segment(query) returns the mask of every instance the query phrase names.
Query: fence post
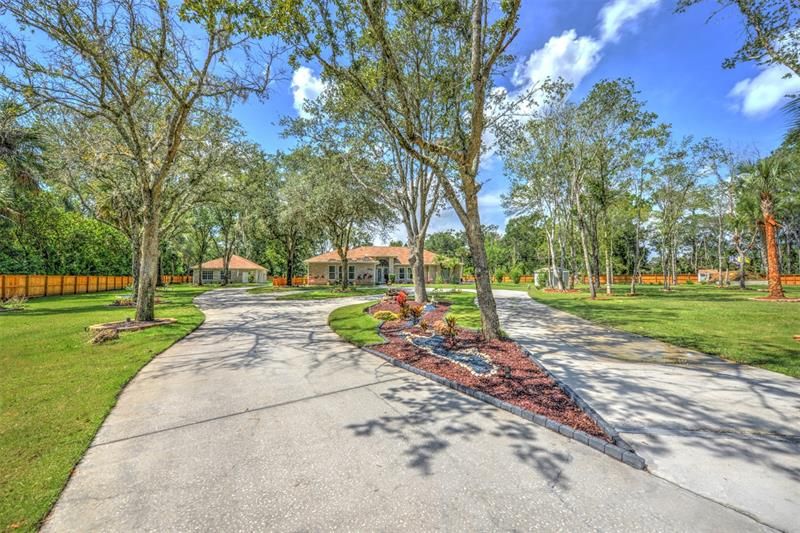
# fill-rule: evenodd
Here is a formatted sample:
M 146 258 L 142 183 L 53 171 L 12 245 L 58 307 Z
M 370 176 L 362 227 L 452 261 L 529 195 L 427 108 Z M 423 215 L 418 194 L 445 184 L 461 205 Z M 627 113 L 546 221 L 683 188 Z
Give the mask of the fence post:
M 29 275 L 26 274 L 25 277 L 24 292 L 24 296 L 27 298 L 29 295 Z
M 4 300 L 5 299 L 6 287 L 6 276 L 4 275 L 0 275 L 0 300 Z
M 45 277 L 44 286 L 44 296 L 48 296 L 48 279 L 49 277 L 46 273 Z

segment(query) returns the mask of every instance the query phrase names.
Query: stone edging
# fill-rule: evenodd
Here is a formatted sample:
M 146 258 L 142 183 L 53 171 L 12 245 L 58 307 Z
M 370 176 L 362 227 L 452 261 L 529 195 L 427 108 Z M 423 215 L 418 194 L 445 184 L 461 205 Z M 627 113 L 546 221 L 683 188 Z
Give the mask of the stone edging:
M 644 469 L 646 465 L 644 459 L 631 450 L 625 449 L 616 444 L 610 443 L 581 431 L 548 418 L 503 401 L 492 396 L 444 377 L 415 367 L 389 355 L 373 349 L 365 345 L 362 350 L 381 358 L 394 365 L 470 396 L 521 417 L 529 421 L 558 433 L 566 437 L 591 447 L 613 458 L 637 469 Z M 593 420 L 595 416 L 600 417 L 590 407 L 587 413 Z M 559 386 L 564 386 L 544 369 Z M 616 431 L 612 429 L 611 437 L 615 440 Z M 579 405 L 582 409 L 586 403 L 581 399 Z M 602 428 L 606 430 L 607 423 L 603 421 Z
M 635 453 L 633 448 L 621 437 L 615 428 L 606 421 L 581 397 L 568 385 L 559 379 L 539 361 L 537 360 L 532 352 L 517 342 L 522 349 L 531 361 L 541 369 L 547 376 L 551 378 L 564 393 L 574 402 L 608 434 L 612 439 L 614 444 L 626 451 Z

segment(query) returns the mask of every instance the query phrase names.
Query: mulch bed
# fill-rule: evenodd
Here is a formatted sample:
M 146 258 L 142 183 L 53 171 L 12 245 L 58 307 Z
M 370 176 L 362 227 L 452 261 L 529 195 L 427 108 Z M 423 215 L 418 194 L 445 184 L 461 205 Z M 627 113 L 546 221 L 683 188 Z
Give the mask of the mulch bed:
M 564 393 L 562 389 L 531 360 L 518 344 L 509 340 L 484 341 L 479 331 L 458 328 L 458 335 L 449 349 L 459 353 L 476 351 L 489 358 L 496 369 L 491 375 L 480 375 L 457 363 L 436 355 L 407 341 L 406 333 L 428 338 L 434 334 L 430 331 L 424 332 L 418 325 L 413 326 L 406 320 L 386 321 L 379 330 L 388 341 L 372 348 L 420 369 L 434 373 L 490 395 L 511 404 L 611 442 L 611 438 L 583 411 Z M 449 306 L 445 304 L 438 304 L 435 309 L 425 314 L 422 319 L 431 325 L 445 316 Z M 393 302 L 382 302 L 369 309 L 371 313 L 381 310 L 395 311 Z

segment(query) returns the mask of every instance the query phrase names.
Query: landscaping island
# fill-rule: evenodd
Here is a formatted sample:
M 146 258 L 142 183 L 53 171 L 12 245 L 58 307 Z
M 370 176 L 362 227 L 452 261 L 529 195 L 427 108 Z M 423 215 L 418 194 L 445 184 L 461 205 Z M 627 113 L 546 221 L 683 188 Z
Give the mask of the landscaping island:
M 455 292 L 440 292 L 432 303 L 423 306 L 409 300 L 405 292 L 391 289 L 380 302 L 368 304 L 360 303 L 336 309 L 329 317 L 329 325 L 343 338 L 360 346 L 369 345 L 370 349 L 415 368 L 441 377 L 516 407 L 610 442 L 611 438 L 595 420 L 580 408 L 560 386 L 516 343 L 510 339 L 485 340 L 475 327 L 479 326 L 479 317 L 473 301 L 475 294 Z

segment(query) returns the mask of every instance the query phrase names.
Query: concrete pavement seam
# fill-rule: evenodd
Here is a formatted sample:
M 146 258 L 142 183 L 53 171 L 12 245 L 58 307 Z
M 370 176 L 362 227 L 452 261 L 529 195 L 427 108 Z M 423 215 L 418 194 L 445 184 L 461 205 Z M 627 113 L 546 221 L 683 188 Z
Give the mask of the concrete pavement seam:
M 91 444 L 89 448 L 99 447 L 144 437 L 193 426 L 225 419 L 251 413 L 270 409 L 321 398 L 355 390 L 380 384 L 406 379 L 404 375 L 392 378 L 363 384 L 336 390 L 277 403 L 244 410 L 186 423 L 117 439 Z

